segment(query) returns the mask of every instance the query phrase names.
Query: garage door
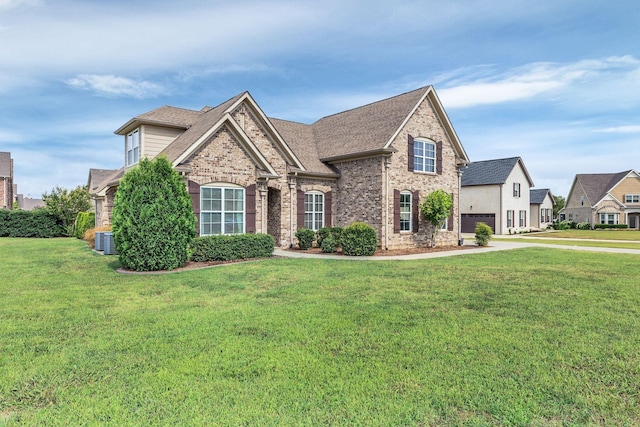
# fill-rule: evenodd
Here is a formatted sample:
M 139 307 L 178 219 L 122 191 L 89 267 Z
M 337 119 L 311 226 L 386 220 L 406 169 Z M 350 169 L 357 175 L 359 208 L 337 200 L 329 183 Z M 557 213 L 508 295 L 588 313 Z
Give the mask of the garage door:
M 475 233 L 475 227 L 477 222 L 483 222 L 490 226 L 495 234 L 495 214 L 461 214 L 461 231 L 464 233 Z

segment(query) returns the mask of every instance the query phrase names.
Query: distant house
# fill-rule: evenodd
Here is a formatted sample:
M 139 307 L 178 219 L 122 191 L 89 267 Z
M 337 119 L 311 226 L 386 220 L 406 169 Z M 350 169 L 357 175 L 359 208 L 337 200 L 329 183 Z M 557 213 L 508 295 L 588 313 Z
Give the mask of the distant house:
M 103 184 L 107 181 L 110 176 L 112 176 L 118 172 L 118 170 L 106 169 L 97 169 L 91 168 L 89 171 L 87 186 L 89 193 L 93 193 L 99 190 Z M 96 199 L 92 197 L 92 208 L 95 213 L 96 210 Z
M 496 234 L 507 234 L 523 230 L 529 230 L 531 226 L 528 218 L 530 210 L 530 190 L 533 186 L 533 182 L 524 164 L 523 160 L 519 157 L 506 158 L 474 162 L 462 169 L 462 183 L 460 201 L 461 223 L 461 231 L 467 233 L 473 233 L 477 222 L 483 222 L 489 225 Z
M 123 137 L 123 168 L 107 178 L 94 192 L 97 224 L 109 224 L 115 195 L 120 178 L 142 158 L 164 155 L 184 177 L 198 221 L 199 235 L 251 233 L 267 233 L 274 236 L 278 247 L 295 244 L 295 231 L 303 227 L 316 230 L 322 227 L 345 226 L 355 221 L 363 221 L 373 226 L 377 233 L 379 246 L 386 248 L 422 246 L 429 243 L 429 227 L 419 215 L 418 203 L 431 192 L 440 188 L 453 195 L 455 208 L 444 230 L 438 234 L 441 243 L 458 243 L 458 224 L 459 168 L 468 163 L 468 158 L 433 88 L 428 86 L 416 90 L 323 118 L 312 124 L 307 124 L 268 118 L 248 92 L 242 93 L 215 107 L 206 107 L 198 111 L 165 106 L 132 118 L 115 132 Z
M 11 153 L 7 152 L 0 152 L 0 208 L 12 210 L 13 208 L 14 195 L 13 190 L 14 173 L 13 160 L 11 157 Z
M 553 222 L 553 208 L 555 204 L 555 200 L 550 190 L 548 189 L 530 189 L 530 225 L 532 228 L 545 229 Z
M 589 174 L 577 174 L 571 187 L 564 210 L 565 218 L 570 221 L 579 222 L 585 222 L 591 224 L 627 224 L 629 228 L 640 229 L 640 175 L 634 170 L 628 170 L 617 173 Z

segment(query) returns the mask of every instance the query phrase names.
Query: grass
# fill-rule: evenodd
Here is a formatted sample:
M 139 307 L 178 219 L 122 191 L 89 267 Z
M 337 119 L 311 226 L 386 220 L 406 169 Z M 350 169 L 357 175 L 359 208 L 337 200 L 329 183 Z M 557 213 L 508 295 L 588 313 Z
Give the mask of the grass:
M 116 258 L 93 255 L 82 242 L 71 239 L 32 240 L 2 238 L 0 246 L 3 255 L 0 284 L 0 425 L 524 425 L 636 425 L 640 423 L 640 291 L 637 256 L 567 251 L 537 248 L 416 261 L 351 261 L 275 259 L 165 275 L 119 275 Z
M 540 235 L 535 241 L 533 241 L 527 237 L 508 237 L 492 236 L 492 240 L 514 242 L 547 244 L 552 245 L 578 246 L 585 247 L 599 247 L 608 248 L 631 249 L 640 250 L 640 242 L 622 241 L 601 241 L 580 239 L 556 238 L 549 235 L 547 239 L 543 239 Z
M 618 230 L 583 230 L 572 229 L 568 230 L 563 230 L 524 234 L 528 237 L 539 238 L 557 238 L 580 239 L 614 240 L 636 241 L 640 243 L 640 232 L 636 230 L 626 230 L 622 229 Z

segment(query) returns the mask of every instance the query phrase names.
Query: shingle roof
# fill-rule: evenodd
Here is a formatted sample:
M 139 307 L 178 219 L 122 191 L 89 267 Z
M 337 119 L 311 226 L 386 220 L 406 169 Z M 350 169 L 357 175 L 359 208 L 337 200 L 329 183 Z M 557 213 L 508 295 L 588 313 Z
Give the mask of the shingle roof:
M 95 169 L 91 168 L 89 172 L 88 184 L 91 188 L 88 189 L 90 192 L 98 189 L 102 186 L 105 180 L 114 174 L 118 170 L 104 169 Z
M 542 204 L 548 193 L 550 196 L 553 204 L 554 203 L 555 203 L 552 195 L 549 189 L 531 189 L 530 192 L 530 204 Z
M 247 92 L 243 92 L 215 107 L 199 115 L 198 119 L 191 126 L 191 127 L 181 134 L 159 154 L 165 154 L 169 161 L 173 163 L 181 155 L 209 130 L 229 111 L 226 110 Z
M 522 161 L 520 157 L 512 157 L 510 158 L 489 160 L 473 162 L 462 170 L 462 186 L 493 185 L 500 184 L 504 184 L 517 163 Z M 522 166 L 524 170 L 524 164 Z
M 617 173 L 593 174 L 577 174 L 576 179 L 581 185 L 588 199 L 589 203 L 593 206 L 597 203 L 619 182 L 633 170 L 628 170 Z
M 11 175 L 11 153 L 9 152 L 0 152 L 0 177 L 10 177 Z

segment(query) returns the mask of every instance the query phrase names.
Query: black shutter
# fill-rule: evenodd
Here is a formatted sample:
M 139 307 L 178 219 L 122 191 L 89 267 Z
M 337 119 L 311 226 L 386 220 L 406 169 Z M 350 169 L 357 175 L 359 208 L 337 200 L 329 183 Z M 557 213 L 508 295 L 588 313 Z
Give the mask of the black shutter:
M 417 190 L 412 193 L 412 224 L 413 232 L 416 233 L 419 231 L 419 190 Z
M 451 212 L 448 221 L 448 228 L 447 226 L 448 231 L 453 231 L 454 229 L 454 216 L 455 202 L 454 193 L 451 193 L 452 202 L 454 202 L 452 205 Z
M 325 193 L 324 198 L 324 226 L 327 227 L 331 227 L 332 225 L 332 193 L 333 192 L 329 191 Z
M 191 197 L 192 206 L 197 220 L 197 234 L 200 235 L 200 185 L 196 182 L 188 179 L 188 191 Z
M 297 190 L 297 229 L 304 228 L 305 208 L 305 192 L 301 190 Z
M 394 189 L 393 215 L 393 232 L 396 233 L 400 233 L 400 191 Z
M 410 135 L 408 135 L 408 171 L 413 172 L 414 170 L 414 138 Z
M 443 165 L 442 158 L 442 141 L 438 141 L 436 144 L 436 172 L 438 175 L 442 174 Z
M 256 185 L 252 184 L 246 188 L 246 233 L 256 234 Z

